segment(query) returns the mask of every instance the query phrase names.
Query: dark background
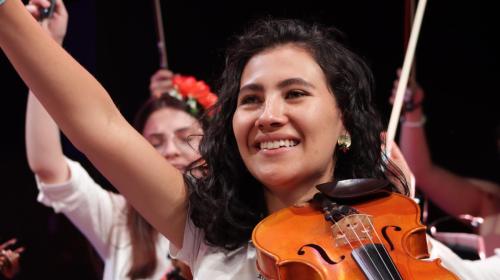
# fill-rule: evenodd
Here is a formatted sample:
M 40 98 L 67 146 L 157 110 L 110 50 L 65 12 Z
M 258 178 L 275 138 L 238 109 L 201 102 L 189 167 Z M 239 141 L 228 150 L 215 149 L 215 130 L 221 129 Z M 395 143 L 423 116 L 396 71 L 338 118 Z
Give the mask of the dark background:
M 436 162 L 457 173 L 499 182 L 499 155 L 497 147 L 497 128 L 499 124 L 499 48 L 494 42 L 499 33 L 499 22 L 494 13 L 493 1 L 429 1 L 417 50 L 417 77 L 426 92 L 425 110 L 428 118 L 426 126 L 433 157 Z M 299 18 L 335 26 L 346 34 L 352 47 L 365 58 L 375 73 L 377 83 L 376 102 L 386 122 L 390 114 L 389 98 L 396 69 L 402 65 L 404 54 L 403 39 L 404 1 L 313 1 L 292 4 L 288 1 L 247 2 L 181 1 L 162 1 L 170 68 L 175 72 L 194 75 L 214 85 L 222 68 L 224 50 L 232 35 L 242 30 L 242 26 L 249 21 L 265 15 Z M 16 236 L 27 249 L 22 258 L 22 271 L 16 279 L 96 279 L 99 269 L 98 261 L 83 237 L 65 218 L 36 202 L 37 191 L 25 158 L 24 139 L 24 115 L 27 89 L 1 53 L 0 56 L 0 75 L 3 106 L 0 118 L 3 124 L 1 172 L 4 179 L 0 199 L 0 242 Z M 140 105 L 148 96 L 149 77 L 158 67 L 152 5 L 152 1 L 114 1 L 75 0 L 66 2 L 70 15 L 69 28 L 64 47 L 107 88 L 125 117 L 130 120 Z M 82 162 L 99 183 L 113 189 L 84 158 L 65 140 L 65 153 Z

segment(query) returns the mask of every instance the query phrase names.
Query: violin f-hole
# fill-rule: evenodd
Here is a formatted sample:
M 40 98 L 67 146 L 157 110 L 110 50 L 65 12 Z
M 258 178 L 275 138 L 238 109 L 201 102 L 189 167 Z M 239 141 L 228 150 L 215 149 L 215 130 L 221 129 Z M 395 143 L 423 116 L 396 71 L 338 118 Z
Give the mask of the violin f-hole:
M 317 251 L 323 259 L 323 260 L 329 264 L 334 265 L 339 263 L 345 259 L 345 256 L 341 256 L 339 261 L 335 261 L 330 258 L 324 249 L 320 246 L 316 244 L 307 244 L 302 246 L 301 246 L 297 252 L 298 255 L 303 255 L 305 254 L 304 247 L 309 247 Z
M 387 229 L 390 228 L 394 228 L 394 231 L 400 231 L 402 230 L 401 227 L 397 226 L 388 225 L 390 226 L 384 226 L 382 229 L 382 234 L 384 238 L 389 245 L 390 247 L 390 251 L 392 251 L 394 250 L 394 246 L 393 243 L 389 237 L 387 233 Z

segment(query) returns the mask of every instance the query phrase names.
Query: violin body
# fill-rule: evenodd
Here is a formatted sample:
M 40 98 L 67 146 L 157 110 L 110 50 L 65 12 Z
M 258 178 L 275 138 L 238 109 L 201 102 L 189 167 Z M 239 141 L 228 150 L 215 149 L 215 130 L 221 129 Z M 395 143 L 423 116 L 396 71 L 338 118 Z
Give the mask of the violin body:
M 427 261 L 422 259 L 429 257 L 427 246 L 425 228 L 420 222 L 420 209 L 414 201 L 403 195 L 387 192 L 383 192 L 379 197 L 358 202 L 350 206 L 356 209 L 363 216 L 359 218 L 353 215 L 347 223 L 342 226 L 334 225 L 325 219 L 324 213 L 310 203 L 285 208 L 265 218 L 254 229 L 252 239 L 257 251 L 257 266 L 263 277 L 268 280 L 313 279 L 323 280 L 336 279 L 459 279 L 439 264 L 440 260 Z M 360 232 L 349 235 L 346 231 L 351 227 L 362 227 Z M 392 269 L 390 263 L 394 264 L 396 272 L 383 272 Z M 368 230 L 371 223 L 373 230 Z M 338 231 L 343 226 L 345 231 Z M 384 256 L 384 248 L 388 256 Z M 368 221 L 366 217 L 372 217 Z

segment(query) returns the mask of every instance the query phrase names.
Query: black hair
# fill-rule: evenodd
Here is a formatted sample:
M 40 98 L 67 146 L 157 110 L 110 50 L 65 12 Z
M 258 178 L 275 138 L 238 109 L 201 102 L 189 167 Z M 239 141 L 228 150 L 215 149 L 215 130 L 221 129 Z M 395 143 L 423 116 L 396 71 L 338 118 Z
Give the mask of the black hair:
M 137 113 L 134 120 L 134 127 L 137 131 L 142 132 L 147 121 L 151 114 L 160 109 L 165 108 L 170 108 L 179 110 L 187 113 L 199 121 L 204 122 L 206 118 L 201 117 L 205 114 L 204 108 L 198 104 L 199 109 L 197 110 L 196 114 L 193 114 L 188 105 L 183 101 L 171 96 L 167 92 L 159 97 L 152 97 L 145 102 L 140 108 Z

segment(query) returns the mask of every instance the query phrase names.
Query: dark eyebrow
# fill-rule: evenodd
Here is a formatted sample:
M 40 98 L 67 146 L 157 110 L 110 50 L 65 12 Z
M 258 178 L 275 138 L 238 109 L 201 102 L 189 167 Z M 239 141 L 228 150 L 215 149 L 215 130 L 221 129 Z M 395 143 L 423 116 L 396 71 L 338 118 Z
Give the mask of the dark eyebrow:
M 278 85 L 278 88 L 282 89 L 283 88 L 294 85 L 306 86 L 305 87 L 314 89 L 315 88 L 314 85 L 308 82 L 301 78 L 292 78 L 281 81 Z
M 245 91 L 258 92 L 264 91 L 264 90 L 263 86 L 259 84 L 251 83 L 252 84 L 248 84 L 240 88 L 239 93 L 240 94 Z
M 155 132 L 147 135 L 145 135 L 145 137 L 150 138 L 156 137 L 159 138 L 164 138 L 164 134 L 162 133 Z M 177 134 L 181 133 L 188 132 L 190 131 L 191 127 L 182 127 L 180 128 L 175 130 L 174 133 Z
M 314 85 L 308 82 L 301 78 L 291 78 L 282 81 L 278 83 L 277 87 L 281 89 L 294 85 L 298 85 L 314 89 Z M 241 88 L 239 92 L 240 94 L 244 91 L 264 91 L 264 87 L 262 85 L 254 83 L 252 83 L 246 85 Z
M 175 130 L 174 133 L 176 134 L 180 133 L 189 132 L 191 131 L 192 127 L 188 126 L 190 127 L 183 127 Z
M 144 135 L 147 139 L 154 138 L 164 138 L 164 137 L 162 133 L 150 133 L 152 134 Z

